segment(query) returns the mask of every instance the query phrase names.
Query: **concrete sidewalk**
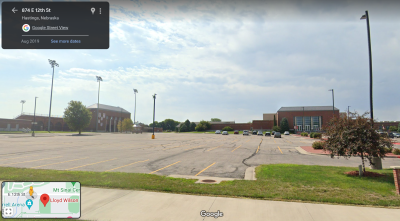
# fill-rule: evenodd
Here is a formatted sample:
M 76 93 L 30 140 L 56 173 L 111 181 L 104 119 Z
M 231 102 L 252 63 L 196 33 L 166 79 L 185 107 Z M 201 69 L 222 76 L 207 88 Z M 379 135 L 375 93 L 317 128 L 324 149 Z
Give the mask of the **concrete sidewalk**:
M 187 195 L 128 190 L 106 189 L 82 187 L 82 202 L 81 219 L 90 220 L 169 220 L 173 221 L 180 220 L 184 221 L 191 220 L 228 220 L 233 221 L 254 220 L 293 221 L 300 220 L 321 221 L 336 220 L 341 221 L 345 220 L 380 221 L 395 221 L 400 219 L 400 209 L 393 209 L 349 206 L 318 204 L 274 201 L 231 198 Z M 203 210 L 210 212 L 222 212 L 223 216 L 216 219 L 212 217 L 203 218 L 199 213 Z

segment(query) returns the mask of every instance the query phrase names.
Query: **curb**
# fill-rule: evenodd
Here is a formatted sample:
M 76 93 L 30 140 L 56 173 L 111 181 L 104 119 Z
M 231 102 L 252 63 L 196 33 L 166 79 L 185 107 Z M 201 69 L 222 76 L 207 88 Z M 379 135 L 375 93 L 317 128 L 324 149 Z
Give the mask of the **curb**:
M 329 154 L 323 154 L 313 153 L 307 152 L 307 151 L 300 147 L 296 147 L 294 148 L 302 154 L 309 155 L 324 156 L 322 155 L 329 156 Z M 400 155 L 396 156 L 385 156 L 385 158 L 400 158 Z
M 240 180 L 242 179 L 230 178 L 215 177 L 197 176 L 179 175 L 170 175 L 166 177 L 180 178 L 191 179 L 196 179 L 198 180 L 194 183 L 211 184 L 218 184 L 222 181 L 227 181 Z M 212 180 L 216 182 L 201 182 L 204 180 Z
M 248 167 L 245 172 L 244 180 L 258 180 L 256 179 L 255 168 L 257 167 Z

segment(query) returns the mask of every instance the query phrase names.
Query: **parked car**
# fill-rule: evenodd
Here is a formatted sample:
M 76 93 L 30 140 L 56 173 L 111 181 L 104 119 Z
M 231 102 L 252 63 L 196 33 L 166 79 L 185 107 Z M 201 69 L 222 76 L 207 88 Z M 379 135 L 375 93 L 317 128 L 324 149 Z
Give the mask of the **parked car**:
M 271 134 L 268 130 L 266 133 L 265 131 L 265 136 L 271 136 Z
M 275 132 L 274 137 L 275 138 L 281 138 L 281 133 L 279 132 Z
M 388 132 L 388 137 L 391 138 L 395 138 L 394 133 L 390 132 L 389 134 Z
M 271 134 L 274 135 L 275 134 L 275 130 L 274 132 L 273 130 Z
M 248 130 L 244 130 L 243 133 L 243 135 L 249 135 L 249 131 Z
M 400 138 L 400 134 L 398 133 L 393 133 L 396 138 Z
M 255 131 L 252 131 L 253 136 L 254 135 L 257 135 L 257 131 L 253 130 Z
M 235 129 L 234 134 L 239 134 L 239 132 L 240 131 L 236 130 Z
M 286 131 L 285 130 L 284 135 L 290 135 L 289 131 Z
M 263 135 L 262 131 L 258 131 L 257 134 L 258 135 L 264 136 Z
M 227 131 L 223 131 L 222 134 L 223 135 L 228 135 L 228 132 Z
M 216 130 L 215 134 L 221 134 L 221 131 L 220 130 Z

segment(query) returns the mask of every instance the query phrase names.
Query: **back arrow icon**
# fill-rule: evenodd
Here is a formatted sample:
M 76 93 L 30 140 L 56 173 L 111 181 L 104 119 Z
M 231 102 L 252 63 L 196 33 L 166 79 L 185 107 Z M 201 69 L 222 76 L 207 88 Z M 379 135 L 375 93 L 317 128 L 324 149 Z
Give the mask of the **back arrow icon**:
M 13 13 L 16 13 L 14 12 L 19 10 L 15 9 L 15 6 L 12 10 Z

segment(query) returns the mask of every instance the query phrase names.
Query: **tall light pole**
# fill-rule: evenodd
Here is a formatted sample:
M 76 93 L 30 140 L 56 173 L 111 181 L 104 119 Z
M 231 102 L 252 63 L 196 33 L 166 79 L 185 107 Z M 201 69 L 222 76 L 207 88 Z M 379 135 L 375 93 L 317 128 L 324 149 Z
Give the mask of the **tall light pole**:
M 22 107 L 21 114 L 22 116 L 23 110 L 23 106 L 25 102 L 26 104 L 26 100 L 21 100 L 20 103 L 22 103 Z
M 305 121 L 304 116 L 305 118 L 304 113 L 304 106 L 303 108 L 303 113 L 302 126 L 302 130 L 305 131 Z
M 102 82 L 102 77 L 98 76 L 96 76 L 97 80 L 98 83 L 99 81 L 98 94 L 98 101 L 97 105 L 96 118 L 96 132 L 98 132 L 98 123 L 99 115 L 98 117 L 99 105 L 99 100 L 100 84 L 101 80 Z
M 334 89 L 330 89 L 329 91 L 332 91 L 333 107 L 332 105 L 333 113 L 333 118 L 334 116 Z
M 133 89 L 135 96 L 135 101 L 134 114 L 134 122 L 133 122 L 135 126 L 136 119 L 135 121 L 136 109 L 136 93 L 138 93 L 138 90 L 137 89 Z
M 349 107 L 351 106 L 348 106 L 348 113 L 347 111 L 348 121 L 349 119 Z
M 50 106 L 49 111 L 48 129 L 48 132 L 50 132 L 50 127 L 51 113 L 52 97 L 53 86 L 54 74 L 54 66 L 58 66 L 57 67 L 59 66 L 58 63 L 57 64 L 55 60 L 52 60 L 48 59 L 48 60 L 50 64 L 53 69 L 52 81 L 51 88 Z
M 36 99 L 39 97 L 35 97 L 35 101 L 34 112 L 34 116 L 33 129 L 32 127 L 33 131 L 32 136 L 35 136 L 35 127 L 36 121 L 35 120 L 36 106 Z
M 369 61 L 370 79 L 370 112 L 372 128 L 374 126 L 373 109 L 373 83 L 372 64 L 372 55 L 371 48 L 370 31 L 369 18 L 368 11 L 365 11 L 365 15 L 361 15 L 363 16 L 359 19 L 366 19 L 367 27 L 368 39 L 369 57 Z
M 156 95 L 158 94 L 155 94 L 152 96 L 154 100 L 153 115 L 153 132 L 152 139 L 155 139 L 154 131 L 155 125 L 155 105 Z

